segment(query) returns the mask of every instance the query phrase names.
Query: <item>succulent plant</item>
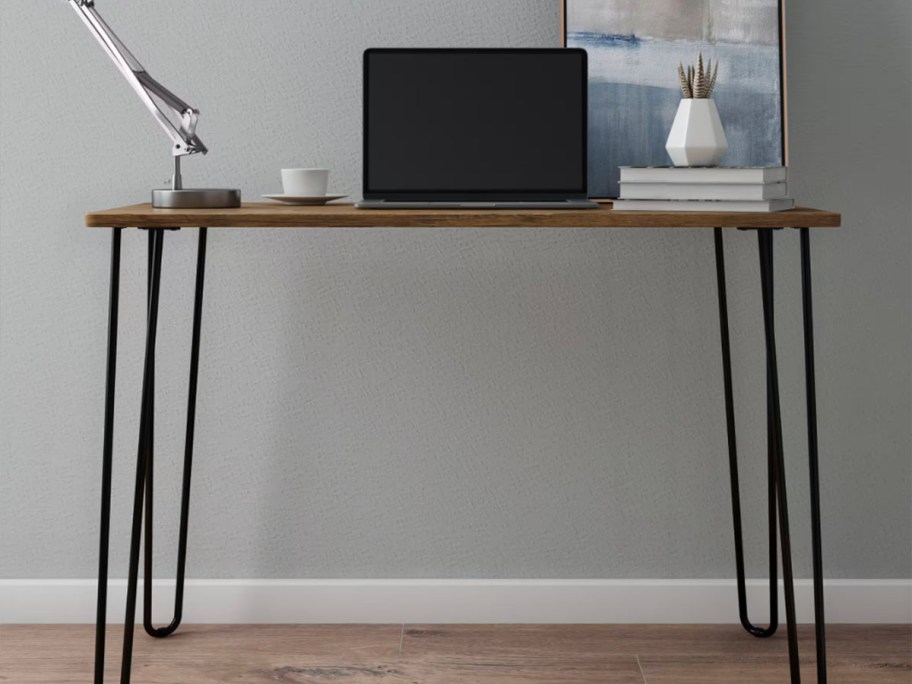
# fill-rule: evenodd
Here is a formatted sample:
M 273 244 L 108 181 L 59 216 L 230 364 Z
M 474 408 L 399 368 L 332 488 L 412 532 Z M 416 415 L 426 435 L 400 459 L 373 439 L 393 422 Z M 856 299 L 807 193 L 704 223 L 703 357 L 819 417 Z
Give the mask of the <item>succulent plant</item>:
M 714 66 L 710 58 L 704 67 L 702 53 L 699 52 L 696 66 L 689 65 L 685 68 L 683 64 L 679 64 L 678 75 L 682 92 L 684 98 L 705 99 L 710 98 L 714 89 L 718 73 L 718 60 Z

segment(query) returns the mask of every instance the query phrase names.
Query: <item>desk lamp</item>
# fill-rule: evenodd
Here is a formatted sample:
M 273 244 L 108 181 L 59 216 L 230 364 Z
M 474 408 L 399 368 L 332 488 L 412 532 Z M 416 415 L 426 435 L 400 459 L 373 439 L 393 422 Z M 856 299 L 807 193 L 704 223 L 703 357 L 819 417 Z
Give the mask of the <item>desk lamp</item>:
M 232 208 L 240 206 L 240 191 L 235 189 L 183 189 L 181 174 L 181 158 L 186 155 L 206 154 L 208 150 L 195 133 L 199 112 L 188 105 L 149 75 L 142 66 L 117 37 L 95 9 L 95 0 L 67 0 L 75 10 L 128 82 L 170 138 L 173 158 L 173 173 L 170 189 L 157 189 L 152 191 L 152 206 L 158 208 Z

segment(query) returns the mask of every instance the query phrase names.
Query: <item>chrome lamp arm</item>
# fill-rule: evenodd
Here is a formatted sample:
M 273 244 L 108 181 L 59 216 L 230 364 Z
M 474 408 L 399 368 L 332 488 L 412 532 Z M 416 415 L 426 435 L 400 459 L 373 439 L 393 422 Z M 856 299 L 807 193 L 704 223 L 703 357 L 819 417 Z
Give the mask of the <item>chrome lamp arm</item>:
M 195 133 L 199 112 L 190 106 L 154 79 L 124 45 L 96 10 L 94 0 L 67 0 L 83 21 L 159 124 L 173 141 L 172 154 L 176 157 L 198 153 L 206 153 L 207 149 Z
M 205 154 L 209 151 L 196 134 L 199 112 L 174 94 L 151 76 L 120 40 L 95 9 L 95 0 L 67 0 L 80 17 L 101 46 L 171 140 L 171 153 L 173 157 L 174 171 L 171 190 L 154 190 L 152 197 L 152 206 L 160 208 L 196 208 L 235 207 L 240 205 L 240 191 L 231 189 L 201 190 L 184 190 L 182 182 L 180 161 L 183 156 L 195 154 Z

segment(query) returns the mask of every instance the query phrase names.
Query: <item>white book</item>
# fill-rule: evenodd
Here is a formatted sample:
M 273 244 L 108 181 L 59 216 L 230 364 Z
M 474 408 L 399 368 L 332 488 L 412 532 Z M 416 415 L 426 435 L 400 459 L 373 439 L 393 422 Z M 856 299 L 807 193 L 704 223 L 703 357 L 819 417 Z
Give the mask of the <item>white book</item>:
M 620 198 L 625 199 L 686 200 L 761 200 L 786 198 L 788 194 L 786 183 L 756 183 L 750 184 L 736 183 L 648 183 L 621 181 L 620 186 Z
M 652 200 L 618 199 L 613 202 L 613 209 L 617 211 L 649 211 L 690 212 L 771 212 L 783 211 L 794 208 L 794 200 L 789 198 L 779 199 L 747 201 L 726 200 L 722 201 L 670 200 Z
M 620 182 L 667 183 L 769 183 L 786 181 L 788 170 L 784 167 L 620 167 Z

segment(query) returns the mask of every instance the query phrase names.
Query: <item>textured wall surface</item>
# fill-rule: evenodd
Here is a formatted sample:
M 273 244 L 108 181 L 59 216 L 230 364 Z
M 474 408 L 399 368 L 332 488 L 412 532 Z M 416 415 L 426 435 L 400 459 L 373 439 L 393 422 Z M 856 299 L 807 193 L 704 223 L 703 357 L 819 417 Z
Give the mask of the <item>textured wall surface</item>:
M 193 577 L 726 577 L 734 574 L 711 232 L 702 231 L 440 230 L 307 231 L 212 231 L 205 304 L 189 566 Z M 58 1 L 2 4 L 0 37 L 2 160 L 0 187 L 0 577 L 92 577 L 95 567 L 103 404 L 109 236 L 80 228 L 82 211 L 142 200 L 169 175 L 166 140 L 71 11 Z M 802 202 L 844 211 L 844 229 L 813 234 L 825 558 L 828 577 L 910 577 L 910 341 L 910 6 L 908 1 L 801 0 L 789 9 L 791 155 L 794 192 Z M 327 165 L 333 169 L 331 189 L 357 195 L 360 181 L 360 52 L 369 45 L 557 46 L 558 0 L 208 0 L 189 3 L 166 0 L 153 3 L 98 2 L 102 12 L 154 75 L 202 110 L 200 133 L 213 153 L 184 165 L 187 183 L 241 186 L 248 200 L 277 189 L 282 165 Z M 726 234 L 749 573 L 765 573 L 765 403 L 756 241 L 751 233 Z M 159 574 L 173 572 L 196 233 L 189 230 L 166 236 L 158 364 L 157 455 Z M 808 576 L 809 532 L 797 234 L 776 235 L 780 364 L 797 570 Z M 112 573 L 124 577 L 137 424 L 144 299 L 145 235 L 129 231 L 124 238 Z

